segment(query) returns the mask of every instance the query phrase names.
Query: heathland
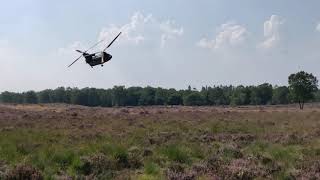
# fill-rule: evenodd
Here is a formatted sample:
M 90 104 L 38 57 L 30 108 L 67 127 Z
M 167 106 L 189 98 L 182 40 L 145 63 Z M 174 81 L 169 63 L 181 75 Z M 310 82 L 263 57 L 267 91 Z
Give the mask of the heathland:
M 0 105 L 0 179 L 15 179 L 31 177 L 35 179 L 163 179 L 265 179 L 320 178 L 320 104 L 308 104 L 305 110 L 299 110 L 295 105 L 275 106 L 205 107 L 161 106 L 108 108 L 58 104 L 46 104 L 28 105 L 13 104 L 9 105 Z

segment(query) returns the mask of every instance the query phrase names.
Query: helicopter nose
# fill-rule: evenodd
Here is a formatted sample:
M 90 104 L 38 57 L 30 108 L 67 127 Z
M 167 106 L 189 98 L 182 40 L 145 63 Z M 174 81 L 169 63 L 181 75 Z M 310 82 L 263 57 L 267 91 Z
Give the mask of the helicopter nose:
M 108 57 L 109 60 L 112 59 L 112 55 L 109 54 Z

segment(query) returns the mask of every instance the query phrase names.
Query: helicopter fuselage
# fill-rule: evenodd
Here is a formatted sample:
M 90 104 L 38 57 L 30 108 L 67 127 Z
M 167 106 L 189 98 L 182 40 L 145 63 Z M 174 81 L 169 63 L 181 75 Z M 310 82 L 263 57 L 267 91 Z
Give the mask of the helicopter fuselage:
M 99 53 L 89 54 L 88 53 L 84 54 L 84 55 L 86 63 L 90 65 L 92 67 L 98 65 L 102 65 L 107 62 L 111 60 L 112 59 L 112 55 L 109 54 L 105 52 L 97 52 Z
M 76 50 L 77 52 L 83 54 L 80 56 L 71 63 L 68 67 L 70 67 L 80 59 L 83 57 L 85 58 L 86 63 L 90 65 L 92 67 L 98 65 L 104 66 L 102 65 L 112 59 L 112 55 L 105 52 L 116 40 L 121 34 L 121 31 L 111 42 L 108 46 L 105 47 L 102 51 L 95 53 L 88 53 L 88 51 L 92 49 L 105 40 L 101 40 L 85 51 L 77 50 Z

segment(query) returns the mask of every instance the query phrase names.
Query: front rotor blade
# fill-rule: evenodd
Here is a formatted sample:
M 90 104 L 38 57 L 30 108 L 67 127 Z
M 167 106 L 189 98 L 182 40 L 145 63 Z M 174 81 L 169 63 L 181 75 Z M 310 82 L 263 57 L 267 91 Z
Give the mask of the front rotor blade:
M 80 59 L 83 55 L 82 55 L 79 57 L 73 62 L 67 67 L 70 67 L 71 66 Z
M 120 32 L 113 40 L 103 51 L 104 51 L 112 45 L 115 41 L 121 34 L 123 32 Z

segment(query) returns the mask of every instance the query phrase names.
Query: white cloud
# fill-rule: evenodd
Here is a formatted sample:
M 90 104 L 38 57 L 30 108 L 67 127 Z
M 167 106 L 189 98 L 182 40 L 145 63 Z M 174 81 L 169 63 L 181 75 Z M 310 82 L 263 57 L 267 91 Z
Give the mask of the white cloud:
M 267 20 L 264 24 L 264 34 L 265 40 L 259 45 L 261 48 L 268 49 L 272 48 L 276 46 L 280 43 L 282 37 L 281 36 L 281 28 L 284 23 L 285 22 L 283 18 L 277 15 L 272 15 L 269 20 Z
M 68 46 L 64 48 L 59 48 L 58 50 L 58 54 L 61 55 L 67 55 L 74 54 L 75 50 L 83 50 L 87 48 L 79 41 L 75 41 L 77 42 L 74 42 Z
M 160 25 L 160 28 L 162 32 L 161 41 L 161 47 L 164 47 L 167 41 L 171 39 L 173 39 L 179 36 L 182 36 L 184 32 L 184 29 L 181 27 L 177 27 L 176 23 L 174 21 L 168 20 L 164 22 L 163 21 Z
M 113 24 L 103 28 L 100 32 L 99 36 L 99 40 L 105 39 L 110 40 L 112 40 L 116 34 L 118 34 L 121 30 L 122 34 L 121 39 L 123 41 L 129 42 L 133 42 L 134 44 L 138 44 L 144 40 L 145 38 L 140 33 L 142 32 L 139 32 L 139 28 L 143 27 L 146 23 L 148 23 L 152 21 L 152 15 L 148 15 L 146 18 L 142 13 L 136 12 L 131 18 L 129 23 L 122 26 L 118 26 Z
M 121 31 L 122 33 L 120 40 L 127 43 L 132 43 L 136 45 L 140 44 L 146 40 L 153 40 L 156 42 L 160 41 L 162 48 L 168 40 L 173 39 L 179 36 L 182 36 L 184 31 L 182 27 L 177 26 L 174 21 L 170 20 L 161 21 L 153 17 L 152 14 L 145 15 L 140 12 L 136 12 L 130 19 L 130 22 L 122 26 L 113 25 L 109 25 L 109 26 L 102 29 L 99 35 L 99 40 L 105 39 L 109 40 L 113 39 L 115 35 Z
M 320 23 L 316 26 L 316 30 L 320 32 Z
M 235 47 L 240 45 L 244 43 L 248 37 L 248 33 L 247 29 L 243 26 L 240 25 L 233 22 L 230 22 L 223 24 L 218 28 L 218 32 L 217 36 L 213 39 L 212 40 L 204 38 L 200 40 L 197 44 L 197 46 L 204 48 L 213 49 L 217 49 L 229 47 Z

